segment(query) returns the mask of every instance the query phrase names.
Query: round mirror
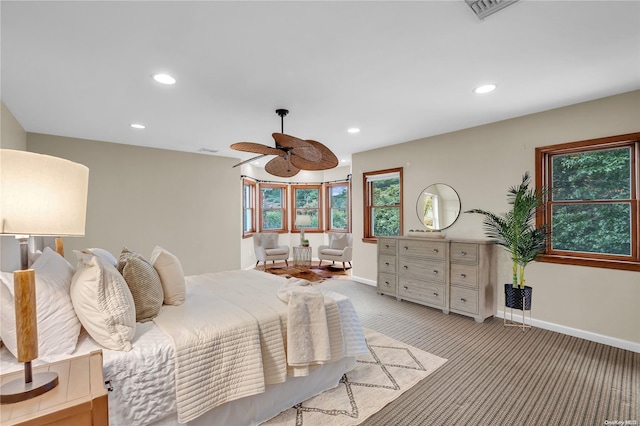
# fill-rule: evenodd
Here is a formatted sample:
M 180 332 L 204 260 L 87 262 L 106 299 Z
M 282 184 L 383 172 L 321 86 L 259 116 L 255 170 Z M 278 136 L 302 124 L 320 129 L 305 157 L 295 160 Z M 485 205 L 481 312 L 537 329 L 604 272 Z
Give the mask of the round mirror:
M 420 192 L 416 205 L 416 211 L 420 222 L 430 231 L 437 231 L 445 229 L 451 226 L 457 219 L 460 213 L 461 207 L 460 199 L 456 191 L 450 186 L 446 184 L 439 183 L 428 186 Z

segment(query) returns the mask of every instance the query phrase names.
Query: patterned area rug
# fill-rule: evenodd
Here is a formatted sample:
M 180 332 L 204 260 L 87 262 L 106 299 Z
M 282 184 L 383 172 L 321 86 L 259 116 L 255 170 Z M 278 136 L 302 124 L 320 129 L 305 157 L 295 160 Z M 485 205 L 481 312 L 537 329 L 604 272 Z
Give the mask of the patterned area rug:
M 338 386 L 289 409 L 262 425 L 268 426 L 337 426 L 358 425 L 444 364 L 447 360 L 402 343 L 369 329 L 364 329 L 370 354 L 358 358 L 356 368 L 343 376 Z
M 268 266 L 265 272 L 286 277 L 287 278 L 296 278 L 305 279 L 311 282 L 321 282 L 327 279 L 336 278 L 351 279 L 350 268 L 345 271 L 341 268 L 333 267 L 329 265 L 313 266 L 309 268 L 295 267 L 286 267 L 283 262 L 282 266 Z M 262 265 L 255 269 L 263 271 Z

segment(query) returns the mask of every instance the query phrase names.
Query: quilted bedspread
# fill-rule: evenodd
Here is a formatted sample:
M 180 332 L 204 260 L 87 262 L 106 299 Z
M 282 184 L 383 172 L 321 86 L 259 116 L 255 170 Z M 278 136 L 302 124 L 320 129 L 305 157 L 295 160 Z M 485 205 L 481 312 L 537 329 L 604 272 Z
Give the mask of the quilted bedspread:
M 286 382 L 288 369 L 287 360 L 287 304 L 277 298 L 277 291 L 287 281 L 283 278 L 257 271 L 230 271 L 187 277 L 187 293 L 185 303 L 179 306 L 164 305 L 154 321 L 172 340 L 175 348 L 175 374 L 178 420 L 182 423 L 192 420 L 212 408 L 233 400 L 264 392 L 266 385 Z M 355 356 L 366 352 L 366 345 L 359 320 L 351 302 L 345 297 L 336 293 L 325 292 L 328 307 L 337 305 L 340 316 L 340 327 L 330 327 L 331 341 L 331 360 L 335 361 L 345 356 Z

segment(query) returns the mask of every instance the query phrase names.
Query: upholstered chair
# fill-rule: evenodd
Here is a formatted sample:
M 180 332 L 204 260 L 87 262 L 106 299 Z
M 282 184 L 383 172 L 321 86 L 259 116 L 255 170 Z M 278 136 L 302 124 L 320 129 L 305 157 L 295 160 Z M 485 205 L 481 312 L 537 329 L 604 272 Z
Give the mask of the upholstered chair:
M 329 241 L 329 245 L 319 245 L 318 250 L 319 266 L 321 265 L 323 260 L 331 260 L 333 265 L 337 261 L 342 262 L 343 270 L 346 270 L 346 264 L 348 262 L 351 268 L 353 242 L 351 233 L 328 232 Z
M 277 260 L 284 260 L 288 267 L 289 250 L 289 246 L 284 245 L 279 247 L 278 243 L 279 233 L 253 233 L 254 250 L 257 260 L 256 267 L 259 265 L 260 261 L 264 262 L 264 268 L 266 271 L 266 262 L 271 260 L 273 264 Z

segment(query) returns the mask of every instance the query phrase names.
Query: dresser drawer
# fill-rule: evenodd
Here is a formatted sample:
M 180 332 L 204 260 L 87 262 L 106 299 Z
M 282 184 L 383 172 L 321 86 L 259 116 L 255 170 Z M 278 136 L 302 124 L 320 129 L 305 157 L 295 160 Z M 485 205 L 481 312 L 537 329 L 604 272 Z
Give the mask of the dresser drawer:
M 443 241 L 434 241 L 412 240 L 406 239 L 399 242 L 399 247 L 398 252 L 399 256 L 416 256 L 433 259 L 441 260 L 445 260 L 446 256 L 446 248 L 448 243 Z
M 472 314 L 478 314 L 478 291 L 468 289 L 455 287 L 451 287 L 450 306 L 451 310 L 457 310 L 465 312 Z
M 398 289 L 399 296 L 421 301 L 426 303 L 445 307 L 445 290 L 444 286 L 405 278 L 401 278 Z
M 450 256 L 451 258 L 451 262 L 460 262 L 476 264 L 478 263 L 478 245 L 470 243 L 463 243 L 451 242 L 451 251 Z
M 380 238 L 378 241 L 378 251 L 380 255 L 391 255 L 395 256 L 396 254 L 397 241 L 393 239 Z
M 384 292 L 396 294 L 396 279 L 395 275 L 388 274 L 382 273 L 378 273 L 378 280 L 377 285 L 379 290 Z
M 451 264 L 451 274 L 450 279 L 452 284 L 454 284 L 469 287 L 474 289 L 478 288 L 478 270 L 477 266 L 461 264 Z
M 411 277 L 438 283 L 444 283 L 446 279 L 446 264 L 443 262 L 428 261 L 423 259 L 417 258 L 403 257 L 399 259 L 399 277 Z
M 395 274 L 396 270 L 396 258 L 393 256 L 379 256 L 378 271 L 380 273 Z

